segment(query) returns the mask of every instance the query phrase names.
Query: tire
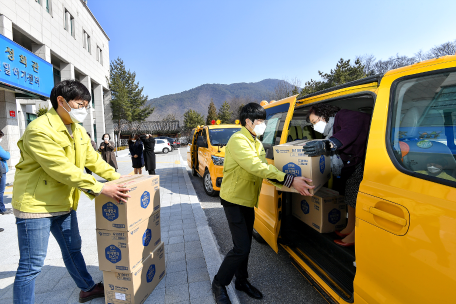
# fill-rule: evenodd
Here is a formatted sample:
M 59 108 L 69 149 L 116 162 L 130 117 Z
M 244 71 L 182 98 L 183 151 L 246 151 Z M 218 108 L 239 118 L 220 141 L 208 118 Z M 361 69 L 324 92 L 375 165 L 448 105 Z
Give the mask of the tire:
M 218 195 L 219 193 L 219 192 L 213 189 L 212 182 L 210 174 L 208 170 L 206 170 L 203 177 L 203 187 L 207 195 L 214 197 Z
M 265 244 L 266 242 L 258 232 L 254 229 L 253 232 L 252 237 L 253 235 L 253 237 L 258 243 Z
M 170 152 L 171 151 L 167 148 L 165 148 L 161 151 L 165 154 L 166 154 Z

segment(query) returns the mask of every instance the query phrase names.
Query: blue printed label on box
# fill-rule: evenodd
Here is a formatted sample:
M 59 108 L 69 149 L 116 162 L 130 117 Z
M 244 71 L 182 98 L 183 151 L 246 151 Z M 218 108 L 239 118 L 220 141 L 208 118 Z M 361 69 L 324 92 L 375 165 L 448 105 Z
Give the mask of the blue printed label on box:
M 120 249 L 114 245 L 109 245 L 111 246 L 106 247 L 105 252 L 106 259 L 112 263 L 116 263 L 120 261 L 122 258 Z
M 150 202 L 150 193 L 147 191 L 146 191 L 142 194 L 141 199 L 141 207 L 145 209 L 147 208 Z
M 322 155 L 321 155 L 319 163 L 320 167 L 320 172 L 323 174 L 325 170 L 325 157 Z
M 336 224 L 341 218 L 341 211 L 335 208 L 328 213 L 328 221 L 332 224 Z
M 143 235 L 142 240 L 143 245 L 144 247 L 148 246 L 151 240 L 152 236 L 152 234 L 151 229 L 146 229 L 146 230 Z
M 301 210 L 302 210 L 304 214 L 308 214 L 309 212 L 309 205 L 306 200 L 302 200 L 301 203 Z
M 156 270 L 155 264 L 152 264 L 149 268 L 147 272 L 146 279 L 148 283 L 152 282 L 154 278 Z
M 117 219 L 119 216 L 119 212 L 118 208 L 114 203 L 111 202 L 105 203 L 102 208 L 102 213 L 104 218 L 105 218 L 109 221 L 113 221 Z
M 292 174 L 290 175 L 297 176 L 301 176 L 301 168 L 296 164 L 292 162 L 290 162 L 284 166 L 282 171 L 285 173 Z

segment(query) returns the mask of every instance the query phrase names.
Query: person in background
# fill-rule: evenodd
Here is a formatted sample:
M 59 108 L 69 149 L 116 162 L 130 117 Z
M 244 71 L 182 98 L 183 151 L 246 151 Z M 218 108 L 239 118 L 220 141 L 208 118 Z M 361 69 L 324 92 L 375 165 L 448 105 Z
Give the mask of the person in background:
M 134 174 L 142 174 L 142 167 L 144 167 L 143 145 L 141 141 L 139 140 L 140 138 L 138 134 L 133 137 L 130 136 L 129 141 L 129 150 L 131 155 L 132 161 L 132 166 L 134 169 Z
M 335 243 L 343 247 L 353 246 L 355 242 L 355 221 L 356 217 L 355 210 L 357 196 L 360 184 L 363 178 L 364 162 L 367 146 L 367 142 L 371 117 L 369 114 L 339 108 L 339 107 L 327 104 L 318 104 L 311 107 L 308 113 L 306 120 L 313 125 L 314 130 L 324 135 L 326 140 L 309 141 L 303 147 L 304 153 L 310 156 L 317 156 L 325 154 L 331 154 L 331 168 L 334 180 L 333 183 L 333 189 L 339 192 L 339 194 L 344 196 L 344 201 L 348 206 L 348 218 L 347 225 L 342 231 L 336 231 L 336 234 L 344 239 L 333 240 Z
M 13 288 L 13 304 L 35 304 L 35 280 L 40 273 L 46 257 L 50 232 L 54 236 L 60 248 L 65 266 L 78 288 L 80 288 L 79 299 L 80 303 L 104 296 L 104 287 L 102 283 L 96 284 L 88 271 L 81 250 L 81 238 L 78 225 L 77 209 L 81 191 L 93 200 L 97 195 L 102 194 L 118 201 L 126 201 L 128 189 L 122 185 L 98 182 L 93 176 L 84 173 L 83 168 L 86 167 L 103 178 L 110 181 L 120 178 L 120 174 L 104 161 L 98 153 L 92 148 L 85 129 L 79 125 L 86 118 L 91 99 L 90 93 L 84 85 L 74 80 L 66 80 L 57 84 L 52 90 L 50 96 L 52 107 L 49 111 L 31 122 L 17 144 L 20 150 L 21 158 L 16 166 L 12 202 L 17 228 L 17 234 L 20 257 Z M 93 245 L 90 249 L 97 252 Z M 53 302 L 47 299 L 47 303 Z M 71 285 L 66 287 L 72 289 Z
M 315 188 L 306 184 L 312 180 L 302 177 L 294 177 L 279 170 L 273 165 L 268 164 L 263 146 L 258 137 L 264 134 L 265 128 L 266 110 L 257 103 L 249 103 L 241 109 L 240 117 L 242 129 L 231 136 L 225 149 L 225 161 L 223 169 L 224 176 L 221 187 L 220 196 L 231 234 L 234 246 L 225 257 L 212 283 L 212 290 L 217 304 L 231 304 L 226 288 L 236 275 L 235 289 L 246 292 L 248 296 L 257 299 L 262 299 L 262 293 L 248 282 L 248 262 L 251 246 L 255 214 L 254 207 L 258 205 L 258 201 L 261 190 L 263 179 L 267 179 L 273 184 L 279 187 L 285 186 L 289 187 L 293 186 L 301 195 L 310 195 L 308 189 Z
M 114 168 L 115 168 L 117 171 L 118 167 L 115 154 L 115 145 L 113 141 L 111 141 L 110 135 L 106 133 L 102 137 L 102 142 L 99 147 L 98 151 L 100 151 L 103 159 L 104 160 Z
M 10 153 L 6 151 L 0 146 L 0 169 L 1 173 L 0 180 L 0 214 L 4 215 L 7 214 L 11 214 L 13 213 L 12 209 L 7 209 L 4 204 L 3 201 L 3 197 L 5 189 L 6 183 L 6 174 L 8 171 L 8 166 L 6 162 L 6 161 L 10 159 Z M 0 143 L 3 139 L 4 133 L 0 130 Z
M 95 150 L 96 152 L 97 148 L 95 141 L 93 141 L 89 132 L 87 132 L 87 134 L 91 140 L 91 144 L 94 150 Z M 92 174 L 92 170 L 91 172 L 88 168 L 85 168 L 87 174 Z
M 155 175 L 156 162 L 156 158 L 154 150 L 155 144 L 155 140 L 152 136 L 151 134 L 143 134 L 139 136 L 144 146 L 143 157 L 144 155 L 145 169 L 148 171 L 149 175 Z

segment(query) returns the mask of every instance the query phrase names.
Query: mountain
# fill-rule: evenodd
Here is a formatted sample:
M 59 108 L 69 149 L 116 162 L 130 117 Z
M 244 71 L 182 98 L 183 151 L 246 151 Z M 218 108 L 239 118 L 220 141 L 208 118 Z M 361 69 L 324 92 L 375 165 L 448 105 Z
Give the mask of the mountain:
M 205 116 L 207 115 L 208 107 L 212 98 L 217 110 L 220 108 L 224 101 L 229 101 L 233 98 L 249 98 L 253 101 L 260 101 L 268 98 L 278 84 L 280 80 L 276 79 L 266 79 L 259 82 L 251 83 L 236 83 L 227 85 L 223 84 L 205 84 L 189 90 L 179 93 L 167 95 L 152 99 L 146 103 L 155 108 L 154 112 L 147 120 L 151 121 L 162 120 L 167 114 L 174 114 L 177 119 L 183 121 L 183 115 L 187 110 L 192 109 Z

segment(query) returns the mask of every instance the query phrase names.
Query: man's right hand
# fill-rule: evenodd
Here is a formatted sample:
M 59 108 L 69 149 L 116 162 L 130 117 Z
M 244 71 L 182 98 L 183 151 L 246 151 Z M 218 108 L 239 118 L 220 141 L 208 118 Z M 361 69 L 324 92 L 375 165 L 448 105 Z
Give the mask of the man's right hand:
M 104 149 L 106 147 L 102 146 L 101 145 L 100 149 Z
M 109 197 L 114 199 L 119 202 L 122 201 L 126 203 L 127 202 L 126 198 L 132 197 L 125 193 L 127 193 L 131 189 L 124 187 L 126 186 L 115 184 L 105 184 L 101 193 Z
M 298 191 L 301 195 L 306 196 L 312 196 L 309 191 L 309 189 L 314 189 L 315 187 L 316 186 L 311 186 L 307 183 L 309 182 L 310 184 L 312 181 L 311 179 L 303 177 L 294 177 L 292 185 L 292 187 Z

